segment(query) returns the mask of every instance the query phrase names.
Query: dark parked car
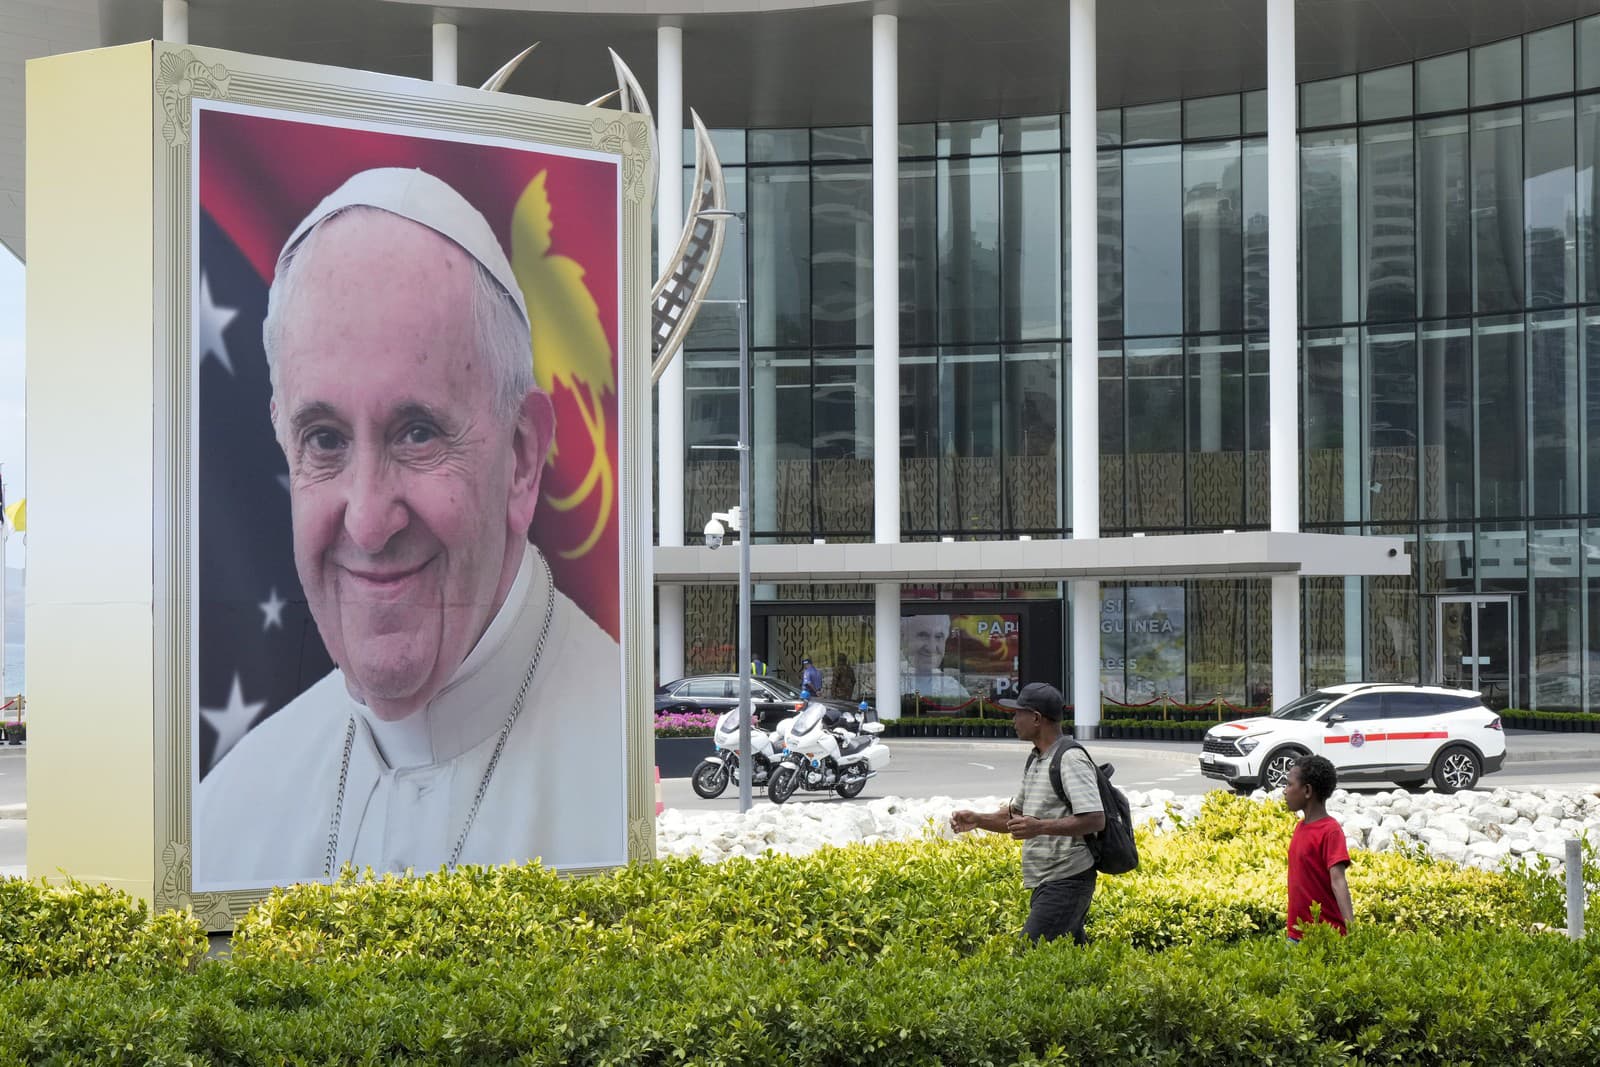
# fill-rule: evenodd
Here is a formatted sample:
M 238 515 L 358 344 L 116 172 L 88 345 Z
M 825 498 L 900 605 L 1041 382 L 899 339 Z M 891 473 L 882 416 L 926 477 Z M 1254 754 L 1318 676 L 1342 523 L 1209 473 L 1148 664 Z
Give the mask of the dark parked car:
M 719 674 L 687 677 L 657 687 L 654 709 L 658 712 L 683 712 L 706 711 L 720 714 L 736 706 L 739 680 L 736 674 Z M 769 676 L 751 679 L 752 701 L 762 728 L 770 729 L 794 713 L 796 703 L 800 700 L 800 690 L 789 682 Z M 823 700 L 823 704 L 841 711 L 855 711 L 857 706 L 847 701 Z

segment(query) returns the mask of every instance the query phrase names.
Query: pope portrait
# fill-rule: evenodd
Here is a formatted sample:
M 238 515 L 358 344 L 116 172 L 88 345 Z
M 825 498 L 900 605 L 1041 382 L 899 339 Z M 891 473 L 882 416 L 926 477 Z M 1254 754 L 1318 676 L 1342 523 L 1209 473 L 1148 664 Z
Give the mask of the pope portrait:
M 597 866 L 625 861 L 625 766 L 620 644 L 556 587 L 544 557 L 528 538 L 556 428 L 552 402 L 535 381 L 527 301 L 504 251 L 483 215 L 450 186 L 421 170 L 386 168 L 359 172 L 326 197 L 293 231 L 277 257 L 263 330 L 271 387 L 271 429 L 287 461 L 294 565 L 334 670 L 244 736 L 200 783 L 194 796 L 193 873 L 195 888 L 250 887 L 329 877 L 347 863 L 386 872 L 540 859 L 549 866 Z
M 902 616 L 901 624 L 902 677 L 901 688 L 902 694 L 916 694 L 936 700 L 965 701 L 972 697 L 957 676 L 943 666 L 951 630 L 951 621 L 948 613 Z

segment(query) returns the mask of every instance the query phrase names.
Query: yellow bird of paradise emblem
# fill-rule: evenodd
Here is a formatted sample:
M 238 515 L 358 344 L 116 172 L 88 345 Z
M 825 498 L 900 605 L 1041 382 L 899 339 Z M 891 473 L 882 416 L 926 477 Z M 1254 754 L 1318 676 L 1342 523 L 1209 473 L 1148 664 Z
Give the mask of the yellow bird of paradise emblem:
M 592 527 L 578 544 L 557 550 L 560 558 L 573 559 L 586 555 L 597 544 L 607 527 L 616 498 L 616 478 L 607 444 L 606 394 L 616 392 L 613 355 L 597 305 L 584 282 L 585 269 L 571 257 L 551 254 L 552 208 L 546 188 L 547 172 L 541 171 L 526 187 L 514 207 L 511 224 L 512 267 L 524 297 L 530 318 L 534 376 L 541 389 L 550 394 L 558 383 L 568 388 L 580 413 L 591 447 L 590 465 L 577 486 L 564 496 L 546 496 L 545 504 L 561 512 L 572 511 L 599 491 L 599 505 Z

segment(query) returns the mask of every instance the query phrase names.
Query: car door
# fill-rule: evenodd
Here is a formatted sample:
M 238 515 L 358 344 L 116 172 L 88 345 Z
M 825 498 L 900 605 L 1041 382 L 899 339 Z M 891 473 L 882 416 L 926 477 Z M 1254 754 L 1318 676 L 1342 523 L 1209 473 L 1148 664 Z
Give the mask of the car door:
M 780 694 L 765 684 L 752 682 L 752 699 L 757 717 L 763 723 L 774 722 L 792 712 L 794 706 L 792 702 L 782 698 Z
M 1402 692 L 1385 693 L 1387 742 L 1392 762 L 1412 768 L 1430 767 L 1436 753 L 1445 744 L 1448 734 L 1441 698 L 1430 693 Z
M 1326 726 L 1323 736 L 1322 754 L 1328 757 L 1341 772 L 1359 776 L 1364 773 L 1376 773 L 1389 762 L 1384 719 L 1384 699 L 1382 694 L 1361 692 L 1333 706 L 1324 715 Z

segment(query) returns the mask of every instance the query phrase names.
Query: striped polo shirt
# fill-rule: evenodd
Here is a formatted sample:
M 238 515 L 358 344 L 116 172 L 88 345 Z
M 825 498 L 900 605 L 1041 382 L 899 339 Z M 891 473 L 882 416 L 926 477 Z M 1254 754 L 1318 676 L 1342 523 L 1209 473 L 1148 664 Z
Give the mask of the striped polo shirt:
M 1095 767 L 1086 751 L 1080 747 L 1069 748 L 1063 755 L 1061 766 L 1062 783 L 1072 804 L 1070 808 L 1062 803 L 1051 783 L 1050 768 L 1054 747 L 1044 753 L 1034 750 L 1025 769 L 1019 790 L 1011 802 L 1012 811 L 1041 819 L 1053 819 L 1102 811 Z M 1023 886 L 1028 889 L 1082 873 L 1093 866 L 1093 857 L 1082 838 L 1053 835 L 1040 835 L 1023 842 Z M 1064 737 L 1057 744 L 1067 744 L 1069 739 Z

